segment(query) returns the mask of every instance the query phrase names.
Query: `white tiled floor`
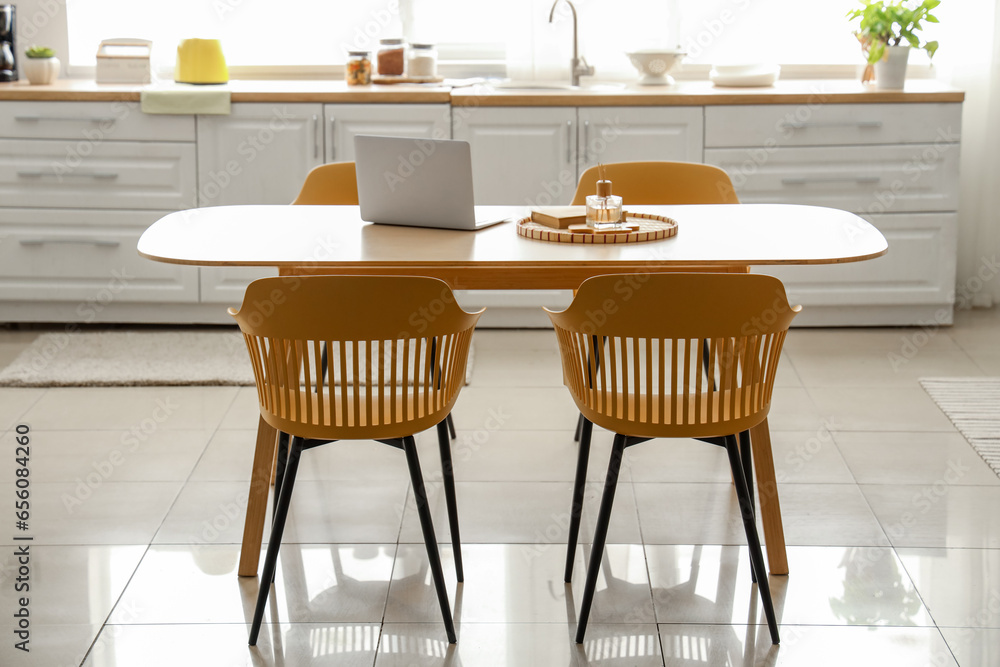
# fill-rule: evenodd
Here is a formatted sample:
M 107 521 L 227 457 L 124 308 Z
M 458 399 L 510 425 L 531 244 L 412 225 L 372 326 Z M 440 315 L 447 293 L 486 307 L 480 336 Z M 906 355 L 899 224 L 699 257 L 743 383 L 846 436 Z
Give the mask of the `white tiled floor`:
M 0 390 L 0 431 L 7 456 L 0 458 L 0 507 L 14 500 L 13 428 L 22 423 L 32 428 L 31 654 L 13 649 L 16 569 L 11 529 L 0 533 L 0 665 L 119 667 L 174 665 L 517 666 L 656 665 L 997 667 L 1000 663 L 1000 483 L 918 385 L 920 376 L 1000 375 L 1000 312 L 959 312 L 956 326 L 939 330 L 912 354 L 900 356 L 916 329 L 792 330 L 782 362 L 770 421 L 791 575 L 770 578 L 783 644 L 772 647 L 749 575 L 748 559 L 724 452 L 694 441 L 652 442 L 627 452 L 586 644 L 571 639 L 611 437 L 596 431 L 585 515 L 573 586 L 562 583 L 569 498 L 575 463 L 574 408 L 561 383 L 553 336 L 549 331 L 477 331 L 473 380 L 454 411 L 459 432 L 454 448 L 466 581 L 456 585 L 434 433 L 417 437 L 460 639 L 454 647 L 446 643 L 401 453 L 375 443 L 337 443 L 305 453 L 260 645 L 247 649 L 246 633 L 259 582 L 236 576 L 256 418 L 254 391 L 228 387 Z M 38 332 L 0 330 L 0 365 L 12 359 Z

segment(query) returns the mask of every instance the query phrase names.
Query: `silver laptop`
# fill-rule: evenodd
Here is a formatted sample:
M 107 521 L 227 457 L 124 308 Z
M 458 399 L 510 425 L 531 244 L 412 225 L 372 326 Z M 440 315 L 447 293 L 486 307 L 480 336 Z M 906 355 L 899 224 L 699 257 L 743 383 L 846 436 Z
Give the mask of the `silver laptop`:
M 474 207 L 470 144 L 462 141 L 358 135 L 354 137 L 356 170 L 361 219 L 375 223 L 466 230 L 477 230 L 512 219 L 520 210 L 516 207 Z

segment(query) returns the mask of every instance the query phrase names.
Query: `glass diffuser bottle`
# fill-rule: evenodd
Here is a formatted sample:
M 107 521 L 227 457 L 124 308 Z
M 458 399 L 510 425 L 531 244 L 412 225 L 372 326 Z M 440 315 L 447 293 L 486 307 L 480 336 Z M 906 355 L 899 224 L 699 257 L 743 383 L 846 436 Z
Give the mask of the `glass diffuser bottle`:
M 602 179 L 597 181 L 596 194 L 586 197 L 586 224 L 596 230 L 617 228 L 621 226 L 622 208 L 622 198 L 612 194 L 611 181 Z

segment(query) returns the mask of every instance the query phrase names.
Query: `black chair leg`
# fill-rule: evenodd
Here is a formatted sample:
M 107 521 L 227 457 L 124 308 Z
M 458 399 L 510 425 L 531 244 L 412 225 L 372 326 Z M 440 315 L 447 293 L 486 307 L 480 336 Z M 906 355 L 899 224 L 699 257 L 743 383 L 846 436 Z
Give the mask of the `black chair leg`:
M 437 425 L 437 430 L 440 452 L 443 474 L 443 478 L 455 563 L 457 579 L 460 583 L 464 581 L 464 570 L 462 560 L 460 532 L 454 477 L 453 464 L 451 453 L 451 445 L 446 424 L 443 421 Z
M 568 583 L 572 582 L 572 575 L 582 513 L 582 507 L 584 499 L 586 478 L 588 466 L 593 424 L 581 415 L 580 435 L 578 439 L 580 443 L 572 501 L 564 581 Z
M 582 414 L 580 414 L 577 423 L 574 436 L 574 441 L 579 442 L 582 436 L 583 423 L 585 419 Z
M 752 445 L 749 431 L 744 431 L 739 434 L 739 445 L 744 475 L 747 485 L 751 507 L 755 513 L 754 479 L 752 453 Z
M 780 642 L 777 623 L 770 592 L 768 578 L 747 486 L 746 479 L 740 459 L 737 436 L 726 436 L 726 447 L 735 483 L 750 553 L 753 572 L 758 575 L 756 578 L 773 645 Z
M 432 574 L 442 614 L 449 643 L 456 643 L 457 640 L 444 580 L 443 571 L 421 471 L 415 443 L 413 436 L 403 438 L 404 449 L 411 478 L 412 486 Z
M 289 446 L 289 435 L 283 432 L 279 432 L 278 437 L 278 448 L 275 475 L 272 514 L 272 527 L 274 523 L 277 513 L 277 507 L 286 468 Z M 271 581 L 274 582 L 273 575 Z
M 448 431 L 451 439 L 454 440 L 457 436 L 455 427 L 453 419 L 451 413 L 449 413 L 445 420 L 447 424 Z
M 616 433 L 609 464 L 602 500 L 596 525 L 590 560 L 577 628 L 576 643 L 583 643 L 590 611 L 593 600 L 604 551 L 613 503 L 626 441 L 626 436 Z
M 275 573 L 276 563 L 294 484 L 302 446 L 302 439 L 293 436 L 290 447 L 280 494 L 273 520 L 271 534 L 269 540 L 254 614 L 248 643 L 252 646 L 256 644 L 270 589 Z
M 748 490 L 750 505 L 756 519 L 754 494 L 753 473 L 751 450 L 751 444 L 749 431 L 743 431 L 738 436 L 739 448 L 741 463 L 743 469 L 744 477 Z M 751 575 L 753 583 L 757 583 L 758 577 L 751 558 Z

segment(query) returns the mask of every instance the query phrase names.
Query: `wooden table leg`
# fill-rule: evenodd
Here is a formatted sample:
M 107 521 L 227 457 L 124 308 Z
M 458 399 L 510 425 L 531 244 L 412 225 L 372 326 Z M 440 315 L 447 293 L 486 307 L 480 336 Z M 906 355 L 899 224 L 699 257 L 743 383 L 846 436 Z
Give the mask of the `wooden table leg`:
M 774 575 L 788 575 L 788 567 L 783 530 L 768 424 L 766 418 L 761 424 L 751 429 L 751 446 L 756 474 L 759 502 L 760 506 L 759 511 L 762 520 L 770 573 Z
M 239 576 L 256 576 L 258 568 L 273 463 L 275 454 L 277 431 L 260 417 L 253 463 L 242 545 L 238 571 Z

